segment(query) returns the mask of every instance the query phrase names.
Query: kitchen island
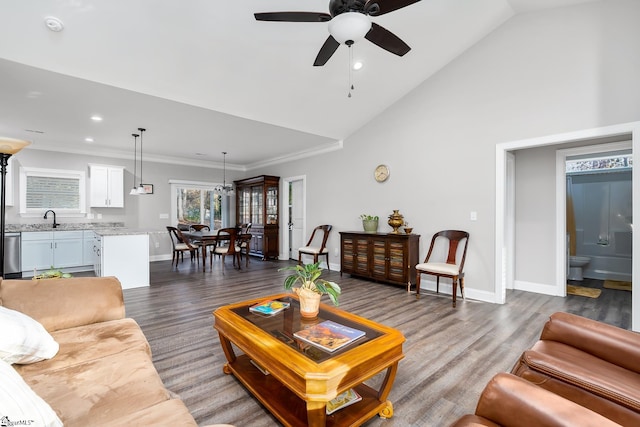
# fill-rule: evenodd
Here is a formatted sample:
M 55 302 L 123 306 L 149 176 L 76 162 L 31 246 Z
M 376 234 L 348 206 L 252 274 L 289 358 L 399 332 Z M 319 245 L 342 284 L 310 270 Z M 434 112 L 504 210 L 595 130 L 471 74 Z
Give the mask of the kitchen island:
M 106 229 L 94 230 L 95 235 L 94 246 L 95 253 L 94 260 L 94 270 L 97 277 L 110 276 L 115 276 L 120 280 L 123 289 L 149 286 L 149 231 L 121 228 Z

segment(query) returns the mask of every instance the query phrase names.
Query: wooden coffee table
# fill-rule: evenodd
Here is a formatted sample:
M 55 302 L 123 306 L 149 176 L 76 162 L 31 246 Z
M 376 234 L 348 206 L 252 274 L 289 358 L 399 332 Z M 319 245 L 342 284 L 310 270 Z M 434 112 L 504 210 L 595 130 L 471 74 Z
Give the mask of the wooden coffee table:
M 324 304 L 317 319 L 311 321 L 301 318 L 297 297 L 292 294 L 278 294 L 221 307 L 214 311 L 215 323 L 227 361 L 223 369 L 225 373 L 232 374 L 285 426 L 358 426 L 376 415 L 387 419 L 393 415 L 393 406 L 387 399 L 395 378 L 399 361 L 403 358 L 402 345 L 405 339 L 400 331 Z M 348 345 L 333 352 L 328 352 L 294 338 L 293 333 L 324 320 L 329 320 L 366 332 L 365 336 Z M 326 403 L 351 387 L 362 396 L 362 401 L 339 410 L 330 415 L 326 415 Z M 289 308 L 270 317 L 252 313 L 247 309 L 252 305 L 269 299 L 290 302 Z M 364 382 L 386 369 L 379 389 L 375 390 Z M 264 374 L 254 363 L 269 373 Z M 235 354 L 238 348 L 243 354 Z

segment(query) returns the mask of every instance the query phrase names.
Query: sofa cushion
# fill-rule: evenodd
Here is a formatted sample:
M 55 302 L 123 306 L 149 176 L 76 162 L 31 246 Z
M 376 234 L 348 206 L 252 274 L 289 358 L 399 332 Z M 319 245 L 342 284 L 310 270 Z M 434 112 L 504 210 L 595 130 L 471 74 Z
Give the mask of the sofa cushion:
M 151 351 L 147 341 L 137 323 L 131 318 L 109 321 L 52 332 L 52 336 L 60 346 L 60 350 L 57 356 L 51 360 L 47 360 L 31 365 L 25 365 L 16 367 L 19 373 L 25 377 L 44 372 L 60 369 L 98 359 L 110 355 L 134 349 L 139 349 L 144 351 L 151 357 Z
M 78 277 L 72 278 L 33 280 L 1 280 L 0 285 L 0 303 L 6 307 L 24 313 L 40 322 L 48 331 L 52 331 L 105 321 L 125 318 L 125 310 L 122 290 L 120 282 L 114 277 Z
M 120 417 L 115 417 L 110 423 L 110 425 L 125 426 L 131 426 L 135 425 L 142 426 L 175 426 L 186 427 L 190 426 L 197 427 L 197 424 L 182 401 L 177 399 L 170 399 L 140 410 L 135 412 L 124 414 Z
M 45 359 L 49 359 L 56 355 L 59 349 L 59 345 L 40 323 L 26 315 L 17 311 L 0 306 L 0 346 L 0 358 L 8 363 L 18 363 L 25 364 L 37 362 Z
M 125 414 L 140 411 L 170 398 L 169 392 L 165 389 L 147 351 L 137 348 L 59 369 L 47 370 L 40 373 L 32 373 L 24 378 L 31 388 L 54 408 L 66 427 L 79 426 L 99 426 L 112 425 L 112 420 Z
M 640 374 L 615 365 L 568 345 L 553 341 L 538 341 L 531 349 L 524 352 L 522 359 L 526 365 L 535 370 L 546 374 L 570 384 L 577 386 L 590 392 L 628 407 L 636 411 L 640 411 Z
M 62 427 L 62 423 L 56 414 L 50 406 L 30 388 L 9 363 L 0 360 L 0 417 L 2 417 L 2 425 L 13 425 L 9 422 L 30 421 L 30 425 L 46 427 Z

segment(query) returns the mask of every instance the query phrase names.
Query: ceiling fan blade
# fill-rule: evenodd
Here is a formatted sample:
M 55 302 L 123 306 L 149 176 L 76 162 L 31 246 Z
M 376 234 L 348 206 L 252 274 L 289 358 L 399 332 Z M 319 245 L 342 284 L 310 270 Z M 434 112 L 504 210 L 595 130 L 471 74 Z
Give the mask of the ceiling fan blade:
M 378 16 L 406 7 L 421 0 L 368 0 L 363 9 L 371 16 Z
M 340 43 L 335 40 L 330 34 L 321 48 L 317 56 L 313 65 L 316 66 L 322 66 L 326 64 L 326 63 L 331 57 L 335 52 L 340 45 Z
M 326 22 L 332 19 L 328 13 L 312 12 L 266 12 L 264 13 L 254 13 L 255 19 L 259 21 L 273 21 L 296 22 Z
M 407 44 L 394 34 L 378 24 L 372 22 L 372 26 L 369 32 L 365 36 L 366 39 L 386 50 L 399 56 L 403 56 L 412 49 Z

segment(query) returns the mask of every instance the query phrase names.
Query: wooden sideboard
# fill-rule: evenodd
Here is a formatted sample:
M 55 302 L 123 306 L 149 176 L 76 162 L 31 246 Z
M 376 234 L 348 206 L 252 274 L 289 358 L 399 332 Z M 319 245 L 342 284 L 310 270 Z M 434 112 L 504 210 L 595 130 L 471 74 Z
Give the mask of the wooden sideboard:
M 356 232 L 340 232 L 341 238 L 341 272 L 377 281 L 406 286 L 408 290 L 416 281 L 416 274 L 415 265 L 419 263 L 419 235 L 413 234 L 372 233 Z

